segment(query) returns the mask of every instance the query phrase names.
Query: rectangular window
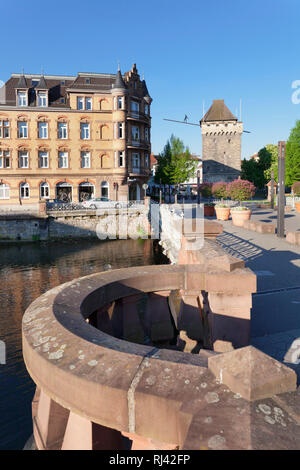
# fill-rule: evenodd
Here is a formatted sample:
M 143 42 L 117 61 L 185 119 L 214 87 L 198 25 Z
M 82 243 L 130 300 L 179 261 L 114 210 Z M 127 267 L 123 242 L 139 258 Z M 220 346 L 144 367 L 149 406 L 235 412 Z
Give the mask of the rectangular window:
M 131 101 L 131 110 L 132 114 L 138 117 L 139 115 L 139 103 L 135 101 Z
M 145 154 L 145 167 L 148 168 L 149 168 L 149 154 Z
M 17 95 L 18 97 L 18 106 L 27 106 L 27 93 L 25 92 L 18 91 Z
M 82 97 L 77 97 L 77 109 L 79 110 L 83 110 L 84 108 L 84 98 Z
M 124 97 L 120 96 L 118 96 L 117 99 L 118 109 L 122 109 L 124 108 L 123 104 L 124 100 Z
M 48 152 L 40 151 L 39 152 L 39 168 L 48 168 L 49 166 L 49 159 Z
M 88 110 L 92 110 L 92 98 L 88 97 L 90 98 L 86 98 L 85 101 L 85 109 Z
M 58 164 L 59 168 L 68 168 L 68 152 L 59 152 L 58 157 Z
M 41 107 L 46 107 L 47 105 L 47 97 L 45 92 L 39 92 L 38 95 L 38 106 Z
M 0 138 L 9 138 L 10 134 L 10 122 L 8 121 L 0 121 Z
M 149 113 L 149 106 L 146 102 L 145 104 L 145 114 L 148 115 Z
M 29 163 L 28 152 L 26 151 L 19 151 L 18 154 L 18 158 L 19 168 L 27 168 L 29 167 Z
M 61 139 L 66 139 L 68 138 L 67 127 L 67 123 L 59 122 L 58 125 L 58 138 Z
M 22 185 L 21 183 L 20 190 L 20 195 L 21 199 L 26 199 L 30 197 L 30 192 L 29 185 L 27 183 L 23 183 Z
M 146 127 L 145 130 L 145 141 L 148 142 L 149 142 L 149 128 Z
M 18 122 L 18 138 L 28 138 L 28 124 L 29 123 L 21 121 L 23 122 Z
M 81 133 L 80 131 L 81 138 L 82 140 L 86 140 L 90 139 L 90 124 L 88 123 L 81 123 L 80 126 Z
M 39 122 L 38 125 L 38 138 L 43 139 L 47 139 L 48 137 L 48 123 L 46 122 Z
M 118 123 L 118 138 L 120 139 L 124 138 L 124 127 L 123 123 Z
M 119 167 L 124 167 L 125 165 L 125 158 L 124 151 L 120 151 L 118 152 L 119 154 Z
M 132 140 L 135 141 L 139 141 L 140 139 L 140 134 L 139 127 L 135 126 L 132 126 L 131 131 L 132 129 Z
M 10 168 L 10 152 L 8 151 L 4 151 L 0 150 L 0 168 Z
M 90 168 L 90 152 L 82 151 L 81 154 L 81 167 L 84 168 Z
M 0 199 L 9 199 L 10 197 L 10 187 L 8 185 L 4 184 L 0 184 Z
M 135 173 L 139 173 L 140 171 L 140 154 L 136 153 L 133 153 L 132 156 L 132 172 Z

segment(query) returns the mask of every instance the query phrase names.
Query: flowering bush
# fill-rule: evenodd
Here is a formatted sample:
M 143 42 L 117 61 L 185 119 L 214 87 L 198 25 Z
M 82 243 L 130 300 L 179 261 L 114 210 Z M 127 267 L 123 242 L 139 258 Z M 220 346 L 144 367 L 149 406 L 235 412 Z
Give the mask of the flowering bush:
M 212 183 L 203 183 L 201 184 L 200 185 L 200 192 L 203 198 L 209 198 L 212 194 Z
M 220 199 L 227 199 L 229 196 L 228 188 L 228 184 L 224 182 L 217 182 L 212 185 L 212 193 L 215 198 Z
M 249 199 L 253 197 L 255 193 L 255 186 L 250 182 L 246 180 L 239 179 L 232 181 L 228 186 L 229 194 L 231 199 L 237 201 L 243 201 Z
M 300 196 L 300 182 L 296 182 L 292 185 L 292 189 L 295 196 Z

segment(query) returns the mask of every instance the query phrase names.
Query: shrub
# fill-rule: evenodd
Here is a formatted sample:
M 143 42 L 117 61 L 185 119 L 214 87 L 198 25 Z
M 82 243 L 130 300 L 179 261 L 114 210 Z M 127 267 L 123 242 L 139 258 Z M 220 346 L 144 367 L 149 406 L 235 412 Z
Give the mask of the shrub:
M 255 193 L 255 186 L 250 182 L 246 180 L 237 179 L 237 180 L 232 181 L 228 186 L 230 197 L 232 200 L 239 201 L 243 201 L 249 199 L 253 197 Z
M 212 193 L 215 198 L 220 199 L 227 199 L 229 196 L 228 188 L 228 184 L 224 182 L 217 182 L 212 185 Z
M 296 182 L 292 185 L 292 189 L 295 196 L 300 196 L 300 182 Z
M 207 198 L 211 197 L 212 193 L 212 183 L 203 183 L 201 184 L 200 185 L 200 192 L 202 196 L 202 197 Z

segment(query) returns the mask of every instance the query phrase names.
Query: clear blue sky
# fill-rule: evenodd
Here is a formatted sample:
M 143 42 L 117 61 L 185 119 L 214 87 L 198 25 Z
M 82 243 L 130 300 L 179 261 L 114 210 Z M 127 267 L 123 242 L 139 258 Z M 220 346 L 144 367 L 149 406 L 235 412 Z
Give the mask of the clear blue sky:
M 53 1 L 46 3 L 34 0 L 29 4 L 20 0 L 2 1 L 0 10 L 2 43 L 0 67 L 0 80 L 6 81 L 12 72 L 20 72 L 23 66 L 26 73 L 40 73 L 43 65 L 45 74 L 71 75 L 80 72 L 116 73 L 119 60 L 122 72 L 128 71 L 135 61 L 139 72 L 144 75 L 152 98 L 152 151 L 159 153 L 172 133 L 181 138 L 193 153 L 201 154 L 201 132 L 197 127 L 165 122 L 163 118 L 183 120 L 186 113 L 190 122 L 198 122 L 202 116 L 203 100 L 207 110 L 213 99 L 223 99 L 234 114 L 239 111 L 239 103 L 242 98 L 242 118 L 245 128 L 252 134 L 243 134 L 242 155 L 247 158 L 266 144 L 287 139 L 291 128 L 300 117 L 300 106 L 292 103 L 292 82 L 300 79 L 300 0 L 216 0 L 209 2 L 201 0 L 149 0 L 79 1 L 75 0 Z

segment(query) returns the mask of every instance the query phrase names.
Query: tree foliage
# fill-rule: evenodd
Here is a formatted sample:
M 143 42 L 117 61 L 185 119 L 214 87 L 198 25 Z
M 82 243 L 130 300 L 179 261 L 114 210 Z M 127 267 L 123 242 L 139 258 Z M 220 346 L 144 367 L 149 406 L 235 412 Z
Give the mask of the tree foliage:
M 158 163 L 155 180 L 158 184 L 161 179 L 162 184 L 168 184 L 177 185 L 185 182 L 190 178 L 194 176 L 199 162 L 193 158 L 188 148 L 184 145 L 183 141 L 173 135 L 172 136 L 165 146 L 163 151 L 158 158 Z
M 276 182 L 278 178 L 278 150 L 277 145 L 269 144 L 259 150 L 258 155 L 258 159 L 256 160 L 252 158 L 248 160 L 244 159 L 241 166 L 242 171 L 241 176 L 242 179 L 247 180 L 253 183 L 256 187 L 262 189 L 270 181 L 271 177 L 271 170 L 274 170 L 274 175 Z
M 295 126 L 292 130 L 290 134 L 289 138 L 286 144 L 286 150 L 285 167 L 286 177 L 285 181 L 287 186 L 291 186 L 294 182 L 300 181 L 300 120 L 298 120 Z
M 249 199 L 253 197 L 255 193 L 255 187 L 252 182 L 246 180 L 238 179 L 237 179 L 228 184 L 228 188 L 230 196 L 231 199 L 237 201 L 243 201 Z

